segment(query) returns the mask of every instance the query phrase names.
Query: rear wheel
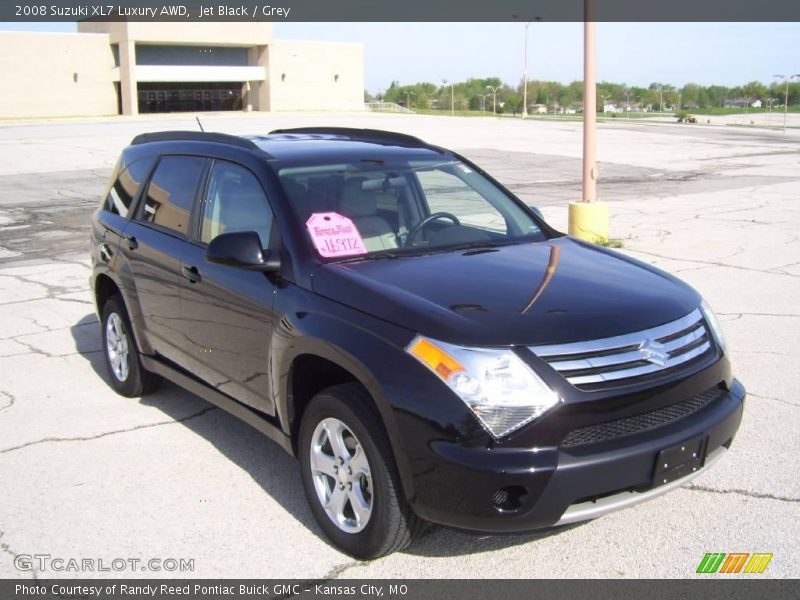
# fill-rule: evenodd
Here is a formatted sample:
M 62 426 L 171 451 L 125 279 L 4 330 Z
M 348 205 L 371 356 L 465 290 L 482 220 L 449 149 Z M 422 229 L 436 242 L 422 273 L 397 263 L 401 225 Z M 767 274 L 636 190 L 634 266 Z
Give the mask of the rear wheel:
M 371 559 L 391 553 L 408 545 L 418 532 L 422 523 L 411 510 L 402 494 L 393 455 L 381 420 L 367 392 L 359 384 L 343 384 L 326 389 L 312 399 L 303 416 L 298 439 L 303 484 L 310 507 L 319 525 L 334 544 L 347 553 L 360 559 Z
M 144 395 L 156 389 L 160 383 L 160 379 L 157 375 L 145 370 L 141 363 L 140 357 L 124 304 L 119 296 L 113 296 L 107 300 L 103 308 L 101 320 L 102 342 L 105 361 L 111 385 L 117 393 L 129 397 L 136 397 Z

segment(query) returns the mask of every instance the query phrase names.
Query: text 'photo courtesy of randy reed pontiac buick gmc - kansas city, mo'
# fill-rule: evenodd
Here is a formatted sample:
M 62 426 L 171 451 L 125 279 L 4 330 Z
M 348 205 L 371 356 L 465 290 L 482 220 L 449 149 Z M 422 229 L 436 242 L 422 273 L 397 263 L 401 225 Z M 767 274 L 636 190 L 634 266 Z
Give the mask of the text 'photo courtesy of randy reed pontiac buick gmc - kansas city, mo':
M 143 396 L 166 378 L 234 414 L 298 457 L 305 494 L 318 524 L 334 545 L 357 558 L 374 558 L 407 546 L 430 523 L 483 532 L 521 532 L 592 519 L 672 490 L 708 468 L 730 445 L 740 423 L 746 391 L 732 375 L 725 343 L 715 316 L 697 292 L 673 276 L 617 252 L 561 234 L 475 164 L 453 152 L 398 133 L 348 128 L 303 128 L 246 137 L 196 131 L 141 134 L 122 153 L 92 224 L 92 283 L 110 383 L 122 396 Z

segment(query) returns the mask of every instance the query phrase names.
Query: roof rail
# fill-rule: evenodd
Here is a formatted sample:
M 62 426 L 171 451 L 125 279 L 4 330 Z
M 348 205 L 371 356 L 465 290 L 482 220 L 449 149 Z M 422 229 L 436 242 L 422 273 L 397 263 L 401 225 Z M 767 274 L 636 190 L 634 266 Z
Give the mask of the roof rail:
M 407 145 L 428 147 L 430 145 L 419 138 L 410 135 L 389 131 L 374 129 L 323 126 L 321 127 L 307 127 L 273 130 L 269 134 L 324 134 L 344 136 L 354 140 L 359 139 L 374 141 L 387 141 Z
M 253 150 L 260 150 L 258 146 L 251 140 L 237 136 L 222 133 L 193 131 L 162 131 L 140 134 L 133 138 L 131 145 L 136 145 L 154 142 L 177 141 L 196 141 L 222 143 L 241 147 Z

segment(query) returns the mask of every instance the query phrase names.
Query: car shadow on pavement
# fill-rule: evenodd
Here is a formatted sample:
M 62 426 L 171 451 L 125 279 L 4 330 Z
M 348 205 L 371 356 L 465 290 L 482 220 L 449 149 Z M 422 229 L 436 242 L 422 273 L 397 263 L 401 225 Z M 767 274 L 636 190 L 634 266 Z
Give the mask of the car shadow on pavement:
M 178 425 L 185 427 L 208 441 L 226 457 L 248 474 L 264 491 L 308 530 L 330 547 L 329 542 L 317 525 L 307 505 L 297 462 L 277 445 L 248 425 L 171 382 L 165 381 L 158 390 L 146 396 L 130 400 L 145 406 L 157 408 Z M 536 541 L 560 533 L 577 526 L 577 524 L 524 534 L 485 535 L 438 527 L 431 528 L 410 547 L 402 551 L 407 554 L 432 557 L 446 557 L 487 552 Z M 87 314 L 70 328 L 77 352 L 86 359 L 97 375 L 109 385 L 109 378 L 100 341 L 100 325 L 94 314 Z
M 244 471 L 269 495 L 311 532 L 326 543 L 328 543 L 308 508 L 301 482 L 297 461 L 278 446 L 253 428 L 199 397 L 168 381 L 164 381 L 157 391 L 137 399 L 129 399 L 145 406 L 157 408 L 178 425 L 185 427 L 210 442 L 225 456 Z M 101 337 L 100 325 L 94 314 L 87 314 L 71 327 L 71 333 L 78 353 L 86 359 L 95 372 L 105 383 L 110 384 L 100 341 Z

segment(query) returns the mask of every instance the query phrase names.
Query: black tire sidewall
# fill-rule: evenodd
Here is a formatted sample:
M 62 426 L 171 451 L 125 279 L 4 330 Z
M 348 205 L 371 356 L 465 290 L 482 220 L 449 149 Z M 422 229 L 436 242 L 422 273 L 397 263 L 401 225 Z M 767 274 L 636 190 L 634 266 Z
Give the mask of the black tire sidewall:
M 298 436 L 299 454 L 303 486 L 311 509 L 318 523 L 325 533 L 338 547 L 356 558 L 369 559 L 381 554 L 386 544 L 387 526 L 393 519 L 389 513 L 391 504 L 389 496 L 398 487 L 390 488 L 389 481 L 392 476 L 388 469 L 384 457 L 373 440 L 374 435 L 386 435 L 381 431 L 370 431 L 375 426 L 367 426 L 355 412 L 343 401 L 327 391 L 323 391 L 313 399 L 305 411 Z M 319 422 L 328 417 L 338 418 L 353 432 L 364 449 L 370 468 L 373 491 L 373 504 L 372 513 L 366 527 L 358 533 L 348 533 L 341 530 L 330 520 L 319 500 L 314 486 L 309 459 L 310 444 L 313 433 Z

